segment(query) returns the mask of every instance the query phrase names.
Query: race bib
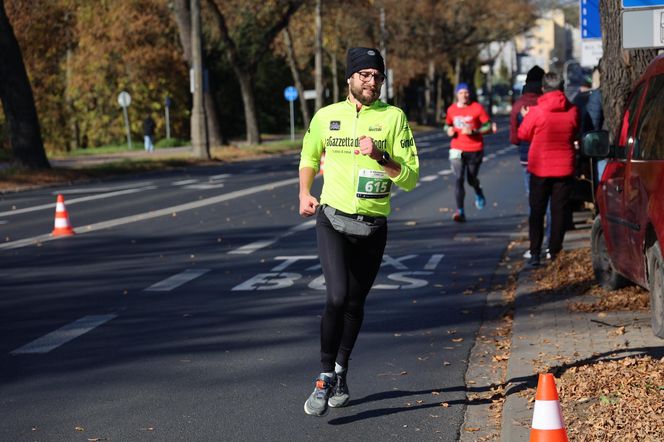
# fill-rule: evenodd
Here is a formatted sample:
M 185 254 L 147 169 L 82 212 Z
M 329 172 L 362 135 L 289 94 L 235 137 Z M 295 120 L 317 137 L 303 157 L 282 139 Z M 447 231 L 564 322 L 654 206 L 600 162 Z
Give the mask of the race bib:
M 449 159 L 453 160 L 454 159 L 461 159 L 462 155 L 462 150 L 451 148 L 450 147 L 449 154 Z
M 368 198 L 372 199 L 383 198 L 389 196 L 392 182 L 384 171 L 365 169 L 361 169 L 359 172 L 358 186 L 357 190 L 356 197 L 361 198 Z

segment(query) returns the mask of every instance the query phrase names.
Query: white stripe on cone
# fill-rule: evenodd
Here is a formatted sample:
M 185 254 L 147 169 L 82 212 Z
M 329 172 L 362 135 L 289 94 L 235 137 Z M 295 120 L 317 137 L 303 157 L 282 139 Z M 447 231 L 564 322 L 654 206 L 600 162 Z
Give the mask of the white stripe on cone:
M 565 428 L 562 418 L 562 413 L 560 407 L 559 401 L 555 400 L 536 400 L 533 414 L 532 429 L 545 430 L 556 430 Z
M 54 227 L 57 228 L 63 228 L 70 227 L 70 225 L 67 218 L 56 218 L 54 223 Z

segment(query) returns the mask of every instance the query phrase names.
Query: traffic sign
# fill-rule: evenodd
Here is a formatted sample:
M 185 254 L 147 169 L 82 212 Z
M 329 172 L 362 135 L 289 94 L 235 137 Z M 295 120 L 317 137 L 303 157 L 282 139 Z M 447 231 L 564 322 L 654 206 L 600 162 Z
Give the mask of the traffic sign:
M 125 91 L 121 91 L 118 96 L 118 102 L 120 106 L 124 108 L 128 107 L 131 103 L 131 98 L 130 94 Z
M 284 89 L 284 96 L 286 100 L 291 102 L 296 100 L 298 97 L 298 92 L 296 88 L 292 86 L 289 86 Z
M 596 39 L 601 38 L 600 13 L 599 12 L 599 0 L 581 0 L 580 5 L 581 39 Z
M 660 7 L 664 6 L 664 0 L 622 0 L 622 8 L 645 8 Z
M 664 9 L 647 9 L 643 10 L 626 10 L 622 12 L 622 40 L 624 49 L 653 48 L 664 47 Z

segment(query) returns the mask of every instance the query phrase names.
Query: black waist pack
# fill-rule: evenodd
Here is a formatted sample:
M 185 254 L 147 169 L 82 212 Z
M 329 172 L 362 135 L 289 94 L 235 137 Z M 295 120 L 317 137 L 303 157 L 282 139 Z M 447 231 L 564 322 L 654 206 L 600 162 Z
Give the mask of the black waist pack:
M 385 217 L 374 217 L 362 215 L 347 214 L 336 209 L 328 205 L 323 205 L 322 209 L 335 230 L 341 233 L 355 237 L 365 238 L 372 235 L 381 228 L 385 226 L 387 221 Z

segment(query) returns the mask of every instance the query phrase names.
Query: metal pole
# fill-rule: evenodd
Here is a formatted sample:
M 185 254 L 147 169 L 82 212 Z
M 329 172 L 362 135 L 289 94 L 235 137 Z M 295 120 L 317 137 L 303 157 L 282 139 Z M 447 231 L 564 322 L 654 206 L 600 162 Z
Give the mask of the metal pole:
M 128 147 L 131 151 L 132 147 L 131 135 L 128 116 L 127 108 L 126 106 L 122 106 L 123 110 L 124 121 L 125 123 L 128 146 Z
M 171 138 L 170 133 L 170 124 L 169 107 L 166 107 L 165 110 L 166 130 L 166 138 L 169 139 Z
M 289 100 L 290 114 L 290 121 L 291 137 L 291 141 L 294 141 L 294 107 L 293 100 Z

